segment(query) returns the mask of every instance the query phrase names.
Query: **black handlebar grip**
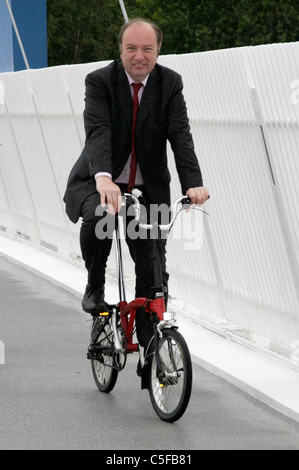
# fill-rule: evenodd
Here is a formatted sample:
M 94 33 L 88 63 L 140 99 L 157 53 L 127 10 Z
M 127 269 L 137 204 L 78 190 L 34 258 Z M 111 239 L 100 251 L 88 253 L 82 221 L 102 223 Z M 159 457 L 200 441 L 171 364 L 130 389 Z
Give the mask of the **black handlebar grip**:
M 186 205 L 190 205 L 191 201 L 191 199 L 187 196 L 183 198 L 181 202 L 183 206 Z
M 187 196 L 183 198 L 181 202 L 183 206 L 184 205 L 191 205 L 191 199 Z M 210 195 L 209 194 L 208 199 L 210 199 Z

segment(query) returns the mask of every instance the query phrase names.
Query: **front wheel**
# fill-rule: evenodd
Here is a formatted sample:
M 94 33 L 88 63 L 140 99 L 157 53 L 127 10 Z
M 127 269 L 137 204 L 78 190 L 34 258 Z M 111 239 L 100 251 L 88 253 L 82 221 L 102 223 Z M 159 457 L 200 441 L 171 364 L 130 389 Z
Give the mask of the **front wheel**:
M 192 363 L 188 347 L 184 339 L 180 333 L 173 329 L 163 329 L 162 336 L 158 341 L 158 350 L 159 358 L 157 361 L 157 352 L 153 351 L 150 356 L 149 367 L 149 388 L 151 401 L 155 411 L 162 420 L 169 422 L 173 422 L 181 418 L 186 410 L 190 399 L 192 386 Z

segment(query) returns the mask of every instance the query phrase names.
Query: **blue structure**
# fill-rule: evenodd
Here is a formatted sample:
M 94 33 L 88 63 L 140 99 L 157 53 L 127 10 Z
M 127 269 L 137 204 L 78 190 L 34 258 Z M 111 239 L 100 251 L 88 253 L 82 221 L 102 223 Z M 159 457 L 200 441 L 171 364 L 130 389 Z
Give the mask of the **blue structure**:
M 47 67 L 48 63 L 47 58 L 47 4 L 46 0 L 9 0 L 11 8 L 27 58 L 30 68 L 42 68 Z M 0 0 L 0 73 L 5 72 L 17 71 L 26 69 L 26 65 L 13 26 L 7 5 L 6 0 Z

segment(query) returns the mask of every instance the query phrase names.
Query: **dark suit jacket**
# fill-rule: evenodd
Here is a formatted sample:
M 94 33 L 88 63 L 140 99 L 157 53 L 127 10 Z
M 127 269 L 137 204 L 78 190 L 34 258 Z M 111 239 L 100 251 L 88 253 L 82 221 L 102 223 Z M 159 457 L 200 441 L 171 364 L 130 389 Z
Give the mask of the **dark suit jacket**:
M 180 75 L 165 67 L 157 64 L 151 73 L 143 93 L 136 124 L 135 143 L 137 158 L 150 201 L 155 204 L 170 203 L 170 174 L 167 166 L 166 143 L 170 142 L 174 154 L 183 194 L 191 187 L 202 186 L 202 177 L 195 151 L 189 125 L 185 103 L 182 91 L 183 87 Z M 84 118 L 86 137 L 85 147 L 70 174 L 64 199 L 68 216 L 75 223 L 79 220 L 83 200 L 96 191 L 94 176 L 97 172 L 109 172 L 114 180 L 119 176 L 131 152 L 132 100 L 129 83 L 120 58 L 107 66 L 91 73 L 86 78 L 86 92 Z

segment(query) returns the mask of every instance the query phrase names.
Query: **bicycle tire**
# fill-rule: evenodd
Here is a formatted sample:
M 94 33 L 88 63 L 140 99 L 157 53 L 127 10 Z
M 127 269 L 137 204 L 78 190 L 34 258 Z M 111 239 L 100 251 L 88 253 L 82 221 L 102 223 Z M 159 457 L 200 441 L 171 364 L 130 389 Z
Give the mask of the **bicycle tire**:
M 190 353 L 187 345 L 182 335 L 174 329 L 166 329 L 162 330 L 162 337 L 158 341 L 158 348 L 160 360 L 162 368 L 161 374 L 157 377 L 157 361 L 156 354 L 152 345 L 152 353 L 149 359 L 149 389 L 151 401 L 154 409 L 161 420 L 169 422 L 174 422 L 181 418 L 185 412 L 189 403 L 192 387 L 192 363 Z
M 92 371 L 95 382 L 99 390 L 104 393 L 110 393 L 115 386 L 118 376 L 118 372 L 113 366 L 113 334 L 109 323 L 107 323 L 100 334 L 96 344 L 101 347 L 106 348 L 106 352 L 104 350 L 98 354 L 97 358 L 92 358 L 91 363 Z

